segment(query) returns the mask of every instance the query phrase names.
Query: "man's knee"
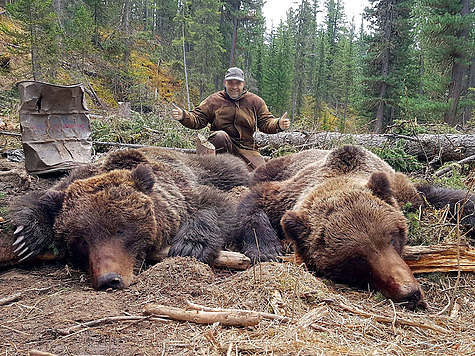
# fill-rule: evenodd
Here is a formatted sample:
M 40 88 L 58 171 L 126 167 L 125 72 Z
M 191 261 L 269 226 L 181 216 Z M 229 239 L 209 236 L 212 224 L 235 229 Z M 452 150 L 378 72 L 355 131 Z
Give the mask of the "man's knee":
M 214 132 L 209 136 L 208 141 L 212 143 L 215 147 L 216 149 L 216 153 L 230 152 L 231 150 L 231 146 L 232 142 L 228 134 L 224 131 L 218 131 Z

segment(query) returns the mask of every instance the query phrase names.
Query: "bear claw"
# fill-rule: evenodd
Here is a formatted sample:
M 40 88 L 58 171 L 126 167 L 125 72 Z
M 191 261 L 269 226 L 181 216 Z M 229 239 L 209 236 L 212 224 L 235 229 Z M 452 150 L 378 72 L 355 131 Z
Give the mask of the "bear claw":
M 24 226 L 20 225 L 21 226 L 17 226 L 16 230 L 14 231 L 14 235 L 16 235 L 21 232 L 24 228 Z
M 24 241 L 23 243 L 22 243 L 12 252 L 16 253 L 22 249 L 23 249 L 23 248 L 25 245 Z M 12 245 L 15 246 L 15 244 Z
M 27 251 L 28 253 L 28 247 L 25 247 L 23 250 L 18 253 L 19 258 L 20 257 L 26 253 Z M 22 246 L 16 249 L 18 250 L 22 247 L 23 247 L 24 244 L 22 244 Z M 32 253 L 31 251 L 30 254 Z
M 32 250 L 29 254 L 23 257 L 18 261 L 21 262 L 29 258 L 33 253 L 33 252 Z
M 24 235 L 21 235 L 21 237 L 20 235 L 12 245 L 14 247 L 24 240 L 25 236 L 24 238 Z M 23 241 L 22 247 L 25 243 Z

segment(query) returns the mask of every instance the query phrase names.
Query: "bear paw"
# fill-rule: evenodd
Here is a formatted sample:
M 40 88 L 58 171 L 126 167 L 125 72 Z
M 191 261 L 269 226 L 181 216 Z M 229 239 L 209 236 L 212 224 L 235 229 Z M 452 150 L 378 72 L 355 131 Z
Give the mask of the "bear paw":
M 29 258 L 37 255 L 48 247 L 48 246 L 53 240 L 53 230 L 43 225 L 37 221 L 33 221 L 26 225 L 15 225 L 16 227 L 14 234 L 15 241 L 12 246 L 19 259 L 19 263 Z
M 250 258 L 253 263 L 272 261 L 277 260 L 277 257 L 283 255 L 283 248 L 280 240 L 267 215 L 264 211 L 259 209 L 246 216 L 243 216 L 239 227 L 234 234 L 235 235 L 234 239 L 237 246 L 240 246 L 241 252 Z
M 15 202 L 11 208 L 10 219 L 11 217 L 12 225 L 15 228 L 14 235 L 15 240 L 13 244 L 14 252 L 20 257 L 19 262 L 35 256 L 46 249 L 53 240 L 54 236 L 53 226 L 55 217 L 62 203 L 62 193 L 51 191 L 49 192 L 41 192 L 29 194 Z
M 243 247 L 242 252 L 244 254 L 251 259 L 251 261 L 253 264 L 262 262 L 277 261 L 279 256 L 283 256 L 283 248 L 280 240 L 275 240 L 271 241 L 260 241 L 260 244 L 257 246 L 256 244 L 248 245 Z
M 178 256 L 187 257 L 193 257 L 202 262 L 209 264 L 214 261 L 217 256 L 218 252 L 216 250 L 202 242 L 187 240 L 183 240 L 174 243 L 171 247 L 169 253 L 169 257 L 174 257 Z

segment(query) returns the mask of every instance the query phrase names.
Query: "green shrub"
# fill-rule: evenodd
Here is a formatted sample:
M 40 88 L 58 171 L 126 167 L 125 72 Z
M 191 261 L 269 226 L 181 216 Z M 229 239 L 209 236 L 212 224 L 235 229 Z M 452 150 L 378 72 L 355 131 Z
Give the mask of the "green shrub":
M 114 116 L 98 119 L 91 120 L 92 138 L 95 141 L 99 141 L 156 146 L 184 148 L 194 148 L 194 138 L 197 134 L 197 131 L 186 128 L 179 123 L 171 119 L 164 118 L 158 115 L 152 114 L 146 114 L 142 115 L 134 113 L 133 118 L 129 120 L 118 118 Z
M 402 147 L 402 143 L 398 142 L 395 147 L 373 148 L 370 150 L 384 160 L 393 167 L 396 171 L 403 172 L 412 172 L 421 170 L 423 168 L 423 164 L 418 161 L 417 157 L 407 154 Z

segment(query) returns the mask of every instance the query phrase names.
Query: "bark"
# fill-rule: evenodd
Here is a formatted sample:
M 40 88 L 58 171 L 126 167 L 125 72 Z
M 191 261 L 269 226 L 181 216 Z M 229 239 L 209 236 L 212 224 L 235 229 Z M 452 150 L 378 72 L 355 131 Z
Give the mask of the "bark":
M 406 246 L 404 249 L 404 260 L 413 273 L 444 272 L 455 272 L 459 271 L 466 272 L 475 272 L 475 249 L 465 246 L 458 246 L 454 244 L 449 244 L 447 245 L 423 246 Z
M 466 59 L 462 54 L 456 54 L 453 59 L 453 62 L 451 76 L 451 81 L 449 87 L 448 99 L 451 103 L 449 110 L 446 112 L 444 120 L 448 125 L 454 126 L 461 123 L 457 115 L 460 98 L 462 94 L 462 82 L 464 77 L 467 72 L 467 65 L 464 63 Z M 461 2 L 462 8 L 460 15 L 463 17 L 468 16 L 470 12 L 470 0 L 462 0 Z M 468 42 L 469 29 L 466 27 L 456 33 L 456 37 L 460 39 L 464 38 L 463 42 Z
M 388 87 L 387 80 L 389 74 L 390 58 L 390 50 L 392 34 L 392 25 L 393 17 L 394 5 L 392 1 L 390 1 L 384 15 L 385 15 L 384 22 L 385 26 L 384 27 L 383 47 L 383 51 L 381 67 L 381 75 L 382 79 L 379 96 L 379 103 L 377 111 L 374 132 L 377 133 L 381 133 L 383 126 L 385 103 L 387 92 Z
M 474 55 L 471 62 L 468 82 L 467 89 L 471 88 L 475 88 L 475 55 Z M 463 118 L 463 122 L 465 123 L 470 122 L 472 117 L 473 105 L 470 104 L 465 107 Z M 472 94 L 468 94 L 473 96 L 474 94 L 473 92 Z
M 218 322 L 223 325 L 232 326 L 254 326 L 258 324 L 261 318 L 258 313 L 252 314 L 245 311 L 239 311 L 228 312 L 193 310 L 187 310 L 179 308 L 155 304 L 150 304 L 145 307 L 144 311 L 144 315 L 155 315 L 181 321 L 185 321 L 202 324 L 211 324 Z
M 260 147 L 268 146 L 279 147 L 290 145 L 300 149 L 310 148 L 329 149 L 340 146 L 344 144 L 353 144 L 360 145 L 370 148 L 392 148 L 399 142 L 407 154 L 417 157 L 420 161 L 429 162 L 437 161 L 441 164 L 451 161 L 458 161 L 475 154 L 475 135 L 440 134 L 440 135 L 423 134 L 415 136 L 409 136 L 386 134 L 344 134 L 336 132 L 323 132 L 311 133 L 295 131 L 293 132 L 283 132 L 276 134 L 270 135 L 259 132 L 255 134 L 256 141 Z
M 238 24 L 238 12 L 240 8 L 241 2 L 242 1 L 237 1 L 234 5 L 234 12 L 233 25 L 232 42 L 229 65 L 229 67 L 233 67 L 235 63 L 235 56 L 237 40 Z

